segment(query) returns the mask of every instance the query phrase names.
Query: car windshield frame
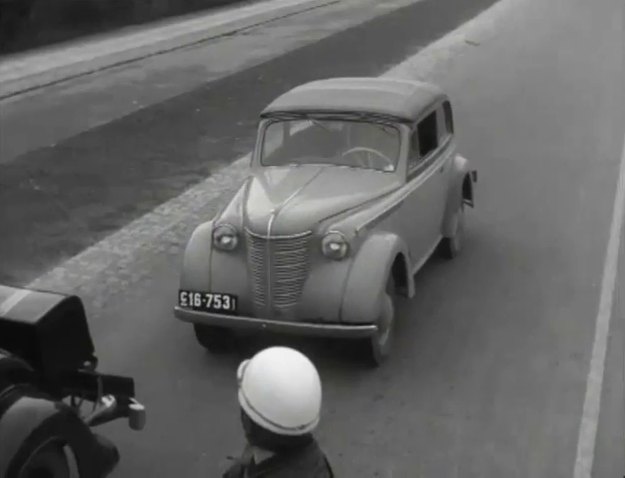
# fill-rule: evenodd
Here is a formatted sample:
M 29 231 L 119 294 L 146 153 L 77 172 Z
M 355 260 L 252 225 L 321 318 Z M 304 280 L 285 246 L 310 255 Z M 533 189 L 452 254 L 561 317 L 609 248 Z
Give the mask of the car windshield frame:
M 258 161 L 261 167 L 282 167 L 286 166 L 295 167 L 305 165 L 316 165 L 353 168 L 384 173 L 395 173 L 399 166 L 403 143 L 402 131 L 398 123 L 406 122 L 394 117 L 368 113 L 295 113 L 286 112 L 270 114 L 264 117 L 265 122 L 262 131 L 262 136 L 259 142 Z M 298 158 L 289 159 L 279 163 L 267 162 L 266 149 L 268 145 L 267 136 L 269 128 L 277 124 L 292 123 L 302 123 L 311 122 L 325 129 L 323 123 L 358 123 L 374 127 L 379 126 L 386 134 L 390 128 L 394 143 L 392 154 L 388 155 L 388 159 L 392 161 L 392 170 L 388 162 L 386 167 L 367 167 L 362 165 L 337 162 L 337 158 L 344 157 L 336 155 L 332 156 L 332 160 L 319 154 L 319 161 L 307 161 L 303 162 L 297 161 Z M 344 135 L 343 140 L 347 137 L 347 133 L 340 131 L 339 135 Z M 290 126 L 290 136 L 296 127 Z M 278 146 L 271 154 L 285 146 Z M 314 156 L 302 156 L 309 159 Z M 379 155 L 372 154 L 375 159 Z M 296 135 L 301 131 L 295 131 Z

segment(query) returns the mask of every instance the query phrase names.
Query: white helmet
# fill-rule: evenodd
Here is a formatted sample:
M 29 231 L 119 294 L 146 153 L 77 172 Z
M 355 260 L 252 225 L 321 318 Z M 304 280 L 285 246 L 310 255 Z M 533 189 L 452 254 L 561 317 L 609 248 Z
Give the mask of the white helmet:
M 239 387 L 238 397 L 240 405 L 250 418 L 258 425 L 277 434 L 294 436 L 306 434 L 315 429 L 319 421 L 322 393 L 320 377 L 313 363 L 303 354 L 293 349 L 285 347 L 270 347 L 258 353 L 251 359 L 243 361 L 238 368 L 237 375 Z

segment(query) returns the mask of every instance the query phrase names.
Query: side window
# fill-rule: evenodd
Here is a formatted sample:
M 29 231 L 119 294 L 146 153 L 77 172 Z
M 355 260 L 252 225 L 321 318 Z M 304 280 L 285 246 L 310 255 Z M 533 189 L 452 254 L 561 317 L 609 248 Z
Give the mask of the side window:
M 446 120 L 446 116 L 444 108 L 442 106 L 437 109 L 438 140 L 438 144 L 440 145 L 444 143 L 451 134 L 451 132 L 449 128 Z
M 447 131 L 451 134 L 455 133 L 454 132 L 453 112 L 449 101 L 445 101 L 443 104 L 443 110 L 446 127 Z
M 419 147 L 419 152 L 420 158 L 423 158 L 433 151 L 438 147 L 438 127 L 436 110 L 426 117 L 418 124 L 417 128 Z

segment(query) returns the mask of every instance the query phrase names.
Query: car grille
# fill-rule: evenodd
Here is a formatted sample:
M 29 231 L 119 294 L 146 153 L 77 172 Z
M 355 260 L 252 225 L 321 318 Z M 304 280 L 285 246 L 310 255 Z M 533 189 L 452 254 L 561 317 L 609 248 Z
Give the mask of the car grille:
M 309 268 L 309 250 L 311 235 L 310 231 L 301 234 L 290 236 L 273 236 L 269 238 L 246 231 L 248 262 L 255 305 L 259 309 L 269 313 L 274 310 L 287 311 L 295 307 L 299 302 Z

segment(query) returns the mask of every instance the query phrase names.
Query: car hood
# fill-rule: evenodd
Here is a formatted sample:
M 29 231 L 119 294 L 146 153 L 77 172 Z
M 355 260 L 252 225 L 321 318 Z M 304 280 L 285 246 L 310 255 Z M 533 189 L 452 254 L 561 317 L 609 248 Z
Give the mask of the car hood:
M 385 195 L 398 187 L 398 181 L 395 174 L 361 169 L 322 165 L 306 165 L 302 166 L 275 167 L 267 168 L 255 172 L 250 179 L 243 200 L 243 209 L 245 226 L 256 234 L 267 235 L 271 215 L 276 211 L 271 227 L 271 235 L 284 235 L 295 234 L 310 230 L 322 220 L 353 208 L 378 197 Z

